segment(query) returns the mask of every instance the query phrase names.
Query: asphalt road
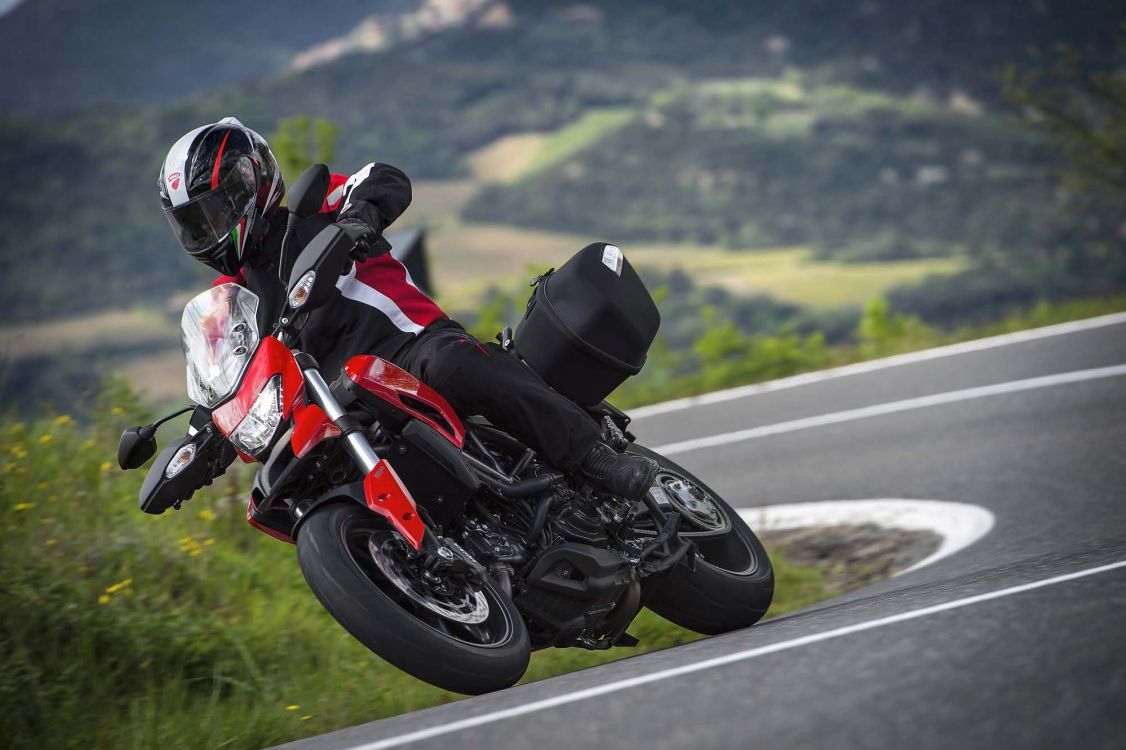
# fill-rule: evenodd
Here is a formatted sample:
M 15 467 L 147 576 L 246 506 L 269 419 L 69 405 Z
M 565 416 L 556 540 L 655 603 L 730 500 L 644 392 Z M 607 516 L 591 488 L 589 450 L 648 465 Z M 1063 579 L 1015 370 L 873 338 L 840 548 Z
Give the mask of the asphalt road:
M 690 407 L 648 410 L 633 426 L 641 442 L 651 446 L 681 445 L 675 457 L 738 506 L 856 498 L 921 498 L 976 503 L 994 512 L 997 524 L 985 538 L 950 558 L 799 613 L 765 622 L 747 630 L 303 741 L 285 747 L 313 749 L 440 748 L 612 748 L 1039 747 L 1126 748 L 1126 366 L 1126 315 L 1056 333 L 894 364 L 707 399 Z M 682 444 L 702 437 L 720 443 L 696 450 Z M 779 432 L 745 431 L 780 424 L 792 425 Z M 907 405 L 876 414 L 888 402 Z M 1044 378 L 1083 371 L 1079 377 Z

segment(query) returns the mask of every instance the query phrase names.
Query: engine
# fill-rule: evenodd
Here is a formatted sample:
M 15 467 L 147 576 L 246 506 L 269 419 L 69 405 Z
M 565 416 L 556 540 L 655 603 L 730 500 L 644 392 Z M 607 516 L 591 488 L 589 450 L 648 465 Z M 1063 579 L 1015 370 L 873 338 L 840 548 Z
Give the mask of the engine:
M 520 500 L 477 501 L 461 535 L 462 542 L 478 560 L 483 561 L 497 580 L 511 581 L 511 596 L 527 621 L 534 646 L 576 646 L 599 649 L 636 642 L 624 631 L 639 609 L 641 589 L 637 565 L 641 541 L 630 539 L 629 521 L 633 513 L 630 504 L 587 493 L 581 494 L 565 488 L 557 488 L 534 504 Z

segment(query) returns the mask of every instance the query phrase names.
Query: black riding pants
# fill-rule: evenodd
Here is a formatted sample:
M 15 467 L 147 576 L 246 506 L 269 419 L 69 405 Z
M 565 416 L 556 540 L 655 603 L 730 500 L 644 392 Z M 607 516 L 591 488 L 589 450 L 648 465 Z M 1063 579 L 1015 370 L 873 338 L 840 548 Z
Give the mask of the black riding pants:
M 425 331 L 389 359 L 436 390 L 462 415 L 482 415 L 498 428 L 510 434 L 538 452 L 556 467 L 568 471 L 576 469 L 585 455 L 600 438 L 600 429 L 596 421 L 580 407 L 551 388 L 525 364 L 493 343 L 483 344 L 451 320 Z

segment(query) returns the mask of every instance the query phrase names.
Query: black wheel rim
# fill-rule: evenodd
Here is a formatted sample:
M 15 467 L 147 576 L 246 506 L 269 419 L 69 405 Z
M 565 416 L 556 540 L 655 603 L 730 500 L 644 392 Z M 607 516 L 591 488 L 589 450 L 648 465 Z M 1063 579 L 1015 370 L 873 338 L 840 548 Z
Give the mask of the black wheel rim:
M 654 480 L 654 499 L 678 511 L 687 522 L 680 536 L 692 539 L 702 560 L 713 567 L 738 575 L 751 575 L 757 571 L 760 563 L 758 549 L 747 537 L 745 527 L 730 517 L 736 512 L 695 478 L 663 465 Z
M 479 621 L 460 621 L 444 616 L 406 593 L 395 583 L 387 578 L 373 554 L 372 546 L 389 551 L 388 545 L 405 545 L 396 534 L 375 518 L 349 518 L 341 527 L 341 539 L 351 561 L 369 582 L 396 605 L 422 624 L 444 637 L 476 647 L 493 648 L 503 646 L 511 640 L 514 630 L 507 609 L 490 587 L 481 587 L 471 592 L 482 596 L 487 606 L 487 615 Z M 458 591 L 459 585 L 468 589 L 468 585 L 443 582 L 446 587 L 445 602 L 458 601 L 462 598 Z M 408 568 L 400 571 L 401 575 L 408 580 L 414 576 L 414 571 Z M 398 563 L 396 555 L 387 555 L 384 562 Z

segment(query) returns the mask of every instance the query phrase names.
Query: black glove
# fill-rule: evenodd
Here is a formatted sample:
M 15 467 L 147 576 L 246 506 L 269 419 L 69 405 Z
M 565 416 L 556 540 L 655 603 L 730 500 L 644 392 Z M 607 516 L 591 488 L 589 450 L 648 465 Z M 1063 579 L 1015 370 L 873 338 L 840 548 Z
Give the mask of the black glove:
M 361 262 L 365 260 L 372 254 L 381 254 L 379 245 L 384 243 L 380 243 L 380 233 L 372 228 L 368 223 L 356 218 L 350 218 L 339 221 L 338 225 L 355 244 L 349 255 L 354 261 Z

